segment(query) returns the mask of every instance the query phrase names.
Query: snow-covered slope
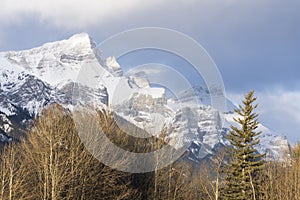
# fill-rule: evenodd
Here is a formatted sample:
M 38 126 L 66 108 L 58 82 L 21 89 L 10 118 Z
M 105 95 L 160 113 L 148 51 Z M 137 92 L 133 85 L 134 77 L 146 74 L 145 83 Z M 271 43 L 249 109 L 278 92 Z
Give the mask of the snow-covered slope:
M 229 130 L 231 125 L 239 126 L 234 120 L 233 118 L 238 118 L 238 114 L 234 113 L 234 109 L 237 108 L 229 99 L 226 99 L 226 106 L 227 108 L 225 113 L 219 113 L 220 115 L 212 114 L 217 111 L 210 107 L 211 95 L 220 95 L 216 92 L 211 90 L 212 94 L 203 86 L 195 86 L 183 92 L 180 95 L 180 101 L 186 103 L 194 101 L 196 95 L 199 104 L 207 105 L 203 107 L 210 108 L 210 112 L 203 112 L 203 109 L 198 109 L 198 115 L 196 119 L 192 119 L 199 122 L 198 130 L 200 130 L 204 127 L 209 130 L 204 132 L 201 137 L 196 137 L 193 141 L 191 147 L 189 148 L 191 157 L 191 159 L 196 160 L 201 160 L 201 158 L 214 153 L 218 147 L 228 144 L 228 142 L 225 137 Z M 286 137 L 277 133 L 273 131 L 261 124 L 259 124 L 258 131 L 263 132 L 260 136 L 260 143 L 257 149 L 262 153 L 266 152 L 268 157 L 271 159 L 283 159 L 284 155 L 289 153 L 290 150 L 288 141 Z M 221 114 L 224 120 L 222 125 Z M 202 124 L 202 120 L 207 121 Z
M 191 159 L 197 161 L 214 153 L 216 147 L 226 143 L 224 137 L 228 130 L 232 117 L 233 104 L 227 99 L 227 111 L 225 115 L 226 124 L 222 127 L 222 120 L 219 112 L 210 106 L 211 95 L 219 96 L 218 91 L 208 91 L 205 86 L 196 86 L 181 93 L 178 100 L 166 99 L 165 88 L 150 87 L 146 74 L 142 72 L 125 77 L 119 64 L 114 57 L 102 58 L 100 50 L 96 48 L 96 44 L 87 33 L 81 33 L 73 36 L 66 40 L 44 44 L 40 47 L 22 51 L 0 52 L 0 111 L 6 116 L 16 115 L 21 108 L 27 110 L 31 116 L 38 114 L 41 109 L 52 102 L 57 102 L 69 108 L 77 104 L 92 104 L 105 109 L 112 109 L 121 117 L 152 134 L 157 135 L 163 127 L 167 127 L 167 138 L 170 144 L 177 148 L 187 142 L 191 143 L 189 150 Z M 268 129 L 262 126 L 263 133 L 260 151 L 268 151 L 271 157 L 281 156 L 282 150 L 288 149 L 288 143 L 285 137 L 276 136 Z M 96 68 L 101 76 L 80 76 L 83 69 L 87 70 L 92 67 Z M 5 126 L 0 127 L 7 135 L 11 131 L 7 122 Z M 191 99 L 197 98 L 199 104 L 191 103 Z M 98 83 L 94 86 L 88 85 L 90 81 Z
M 7 52 L 2 54 L 0 64 L 1 64 L 1 68 L 5 67 L 13 70 L 26 71 L 26 73 L 33 75 L 51 85 L 57 85 L 61 84 L 65 82 L 75 81 L 81 66 L 81 62 L 97 62 L 97 60 L 93 49 L 96 45 L 87 34 L 83 33 L 72 36 L 72 37 L 67 40 L 56 42 L 44 44 L 43 46 L 28 50 L 15 52 L 16 51 Z
M 271 159 L 283 159 L 283 154 L 288 154 L 290 150 L 289 148 L 289 144 L 286 137 L 282 135 L 279 135 L 272 131 L 268 128 L 261 124 L 259 124 L 258 127 L 257 131 L 261 131 L 262 133 L 260 137 L 260 143 L 258 147 L 257 147 L 260 152 L 266 152 L 268 157 Z M 237 127 L 239 126 L 237 122 L 235 122 L 233 118 L 238 118 L 239 116 L 235 113 L 230 113 L 225 115 L 226 121 L 225 125 L 224 126 L 229 128 L 230 125 L 233 125 Z
M 101 63 L 99 62 L 100 52 L 95 49 L 96 44 L 92 40 L 86 33 L 82 33 L 73 36 L 67 40 L 44 44 L 43 46 L 23 51 L 16 52 L 12 51 L 8 52 L 2 52 L 0 55 L 0 71 L 1 81 L 0 85 L 1 111 L 9 115 L 14 114 L 12 104 L 20 106 L 27 109 L 32 115 L 37 114 L 41 108 L 50 103 L 55 102 L 66 104 L 71 104 L 72 100 L 73 90 L 77 77 L 82 65 L 89 63 L 95 63 L 101 66 Z M 81 85 L 76 87 L 81 87 L 83 95 L 88 99 L 95 98 L 107 105 L 108 97 L 106 89 L 101 83 L 97 88 L 88 89 Z M 101 92 L 97 99 L 94 93 L 95 91 Z M 103 68 L 109 68 L 105 64 Z

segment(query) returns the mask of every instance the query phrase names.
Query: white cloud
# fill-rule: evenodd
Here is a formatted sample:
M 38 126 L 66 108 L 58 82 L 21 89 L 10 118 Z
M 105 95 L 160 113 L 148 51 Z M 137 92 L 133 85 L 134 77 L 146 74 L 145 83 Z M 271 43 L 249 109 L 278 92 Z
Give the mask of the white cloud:
M 161 67 L 149 68 L 151 67 L 142 67 L 138 68 L 133 68 L 131 69 L 127 72 L 129 76 L 130 75 L 140 72 L 145 72 L 145 74 L 149 75 L 147 76 L 152 75 L 154 75 L 161 74 L 166 72 L 166 69 Z
M 280 113 L 284 113 L 289 116 L 290 116 L 290 120 L 293 120 L 300 124 L 300 93 L 299 91 L 295 92 L 293 92 L 287 91 L 289 92 L 281 91 L 276 91 L 278 92 L 264 94 L 266 93 L 258 93 L 260 99 L 259 101 L 261 106 L 261 110 L 263 113 L 267 113 L 271 111 L 274 111 L 278 112 L 278 117 L 280 117 Z
M 141 18 L 159 18 L 160 21 L 171 20 L 169 15 L 173 12 L 176 14 L 175 22 L 181 18 L 184 13 L 192 14 L 195 7 L 199 16 L 196 20 L 214 21 L 215 18 L 223 18 L 222 14 L 219 14 L 220 9 L 229 9 L 229 14 L 233 11 L 238 11 L 245 7 L 257 6 L 257 4 L 262 1 L 256 0 L 249 2 L 237 0 L 225 0 L 219 1 L 203 0 L 199 1 L 195 0 L 140 0 L 87 0 L 85 1 L 79 0 L 1 0 L 0 15 L 0 24 L 20 23 L 27 17 L 34 17 L 42 22 L 60 27 L 67 28 L 76 29 L 104 23 L 113 19 L 118 19 L 122 20 L 127 19 L 132 20 L 131 16 L 135 15 L 137 12 L 143 16 L 141 17 L 137 17 L 137 21 Z M 149 9 L 153 11 L 153 16 L 149 12 L 148 14 Z M 156 11 L 161 11 L 157 13 Z
M 39 1 L 33 0 L 2 0 L 0 11 L 0 24 L 21 22 L 24 17 L 29 16 L 36 16 L 43 22 L 51 23 L 59 27 L 72 28 L 83 27 L 103 22 L 111 18 L 124 17 L 132 12 L 145 9 L 145 8 L 154 7 L 167 1 L 155 0 L 147 1 L 149 0 L 88 0 L 84 1 L 80 0 L 43 0 Z
M 127 73 L 127 75 L 131 75 L 138 72 L 145 72 L 146 75 L 148 79 L 151 84 L 157 84 L 164 87 L 170 91 L 174 94 L 177 95 L 181 92 L 191 88 L 191 86 L 185 76 L 175 69 L 169 66 L 161 64 L 153 63 L 149 63 L 147 64 L 139 65 L 138 67 L 130 69 Z

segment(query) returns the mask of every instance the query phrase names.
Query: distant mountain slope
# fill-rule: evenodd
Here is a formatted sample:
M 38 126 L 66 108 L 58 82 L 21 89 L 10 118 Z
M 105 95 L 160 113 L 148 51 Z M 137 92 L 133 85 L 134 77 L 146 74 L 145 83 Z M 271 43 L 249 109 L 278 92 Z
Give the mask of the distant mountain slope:
M 225 138 L 233 117 L 232 111 L 235 106 L 227 99 L 227 111 L 224 116 L 225 124 L 221 120 L 224 113 L 220 113 L 210 106 L 210 95 L 218 95 L 218 91 L 208 91 L 205 86 L 195 86 L 182 92 L 178 100 L 171 101 L 166 97 L 164 88 L 151 87 L 144 72 L 129 77 L 125 77 L 119 64 L 113 56 L 103 60 L 100 50 L 96 48 L 96 44 L 87 33 L 79 33 L 65 40 L 49 43 L 29 50 L 4 52 L 0 52 L 0 99 L 1 123 L 0 142 L 11 141 L 11 133 L 16 127 L 9 118 L 18 115 L 18 123 L 28 120 L 39 113 L 41 109 L 50 104 L 56 102 L 61 104 L 70 109 L 76 104 L 92 104 L 104 109 L 111 109 L 120 117 L 154 135 L 158 134 L 163 127 L 167 127 L 167 136 L 170 144 L 176 148 L 187 142 L 191 144 L 189 151 L 190 159 L 197 162 L 204 158 L 214 154 L 217 146 L 224 145 L 228 142 Z M 259 148 L 262 152 L 266 151 L 270 157 L 275 158 L 281 157 L 284 151 L 288 151 L 289 147 L 287 139 L 274 133 L 265 127 L 261 126 L 263 133 L 261 137 L 262 142 Z M 88 85 L 78 81 L 78 76 L 83 66 L 94 66 L 101 72 L 101 76 L 91 77 L 99 82 L 93 89 Z M 199 104 L 191 104 L 190 99 L 196 97 Z

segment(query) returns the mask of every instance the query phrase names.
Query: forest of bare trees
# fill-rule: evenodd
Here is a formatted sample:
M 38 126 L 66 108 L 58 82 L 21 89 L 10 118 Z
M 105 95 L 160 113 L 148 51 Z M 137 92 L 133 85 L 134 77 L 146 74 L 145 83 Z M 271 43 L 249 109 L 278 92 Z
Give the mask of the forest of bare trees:
M 223 199 L 224 190 L 226 182 L 222 168 L 226 155 L 220 151 L 209 161 L 205 161 L 196 168 L 191 164 L 181 159 L 162 169 L 146 173 L 125 173 L 104 165 L 88 152 L 77 133 L 71 113 L 58 105 L 51 105 L 36 119 L 23 138 L 18 141 L 7 144 L 1 149 L 0 178 L 0 199 L 6 200 L 35 199 L 51 200 L 68 199 L 151 199 L 159 200 L 192 199 L 214 200 Z M 259 192 L 265 195 L 255 199 L 286 200 L 300 200 L 300 145 L 292 147 L 291 152 L 287 154 L 285 161 L 266 161 L 260 173 Z M 98 111 L 99 121 L 105 134 L 112 140 L 123 148 L 140 152 L 144 152 L 159 148 L 165 144 L 162 133 L 161 138 L 151 137 L 145 141 L 135 140 L 119 129 L 112 118 L 110 113 L 103 111 Z M 94 127 L 86 127 L 87 134 Z M 101 150 L 105 152 L 105 147 Z

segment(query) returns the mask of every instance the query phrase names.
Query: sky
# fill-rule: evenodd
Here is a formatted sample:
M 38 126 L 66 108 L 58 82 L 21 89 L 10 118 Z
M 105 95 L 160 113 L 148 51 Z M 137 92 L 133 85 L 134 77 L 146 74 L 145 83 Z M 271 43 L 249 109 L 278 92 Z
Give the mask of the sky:
M 300 141 L 300 26 L 300 1 L 296 0 L 196 0 L 88 0 L 45 0 L 41 1 L 27 0 L 0 0 L 0 51 L 17 50 L 33 48 L 47 42 L 65 39 L 76 33 L 87 32 L 95 41 L 100 42 L 112 35 L 128 29 L 143 27 L 162 27 L 172 29 L 183 33 L 191 37 L 204 47 L 216 64 L 223 78 L 227 95 L 233 102 L 238 103 L 242 100 L 243 95 L 251 89 L 255 90 L 259 105 L 260 122 L 280 134 L 286 135 L 289 140 L 293 142 Z M 124 68 L 152 60 L 140 59 L 147 57 L 138 54 L 123 60 Z M 152 57 L 162 62 L 167 59 L 160 55 Z M 171 59 L 169 65 L 181 63 Z

